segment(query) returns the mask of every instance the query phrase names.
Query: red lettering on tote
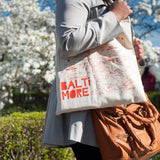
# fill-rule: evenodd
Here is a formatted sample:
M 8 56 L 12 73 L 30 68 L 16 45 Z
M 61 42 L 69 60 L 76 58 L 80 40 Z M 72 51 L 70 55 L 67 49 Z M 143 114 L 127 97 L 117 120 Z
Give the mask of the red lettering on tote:
M 90 79 L 88 78 L 83 78 L 78 81 L 76 80 L 71 80 L 68 82 L 61 82 L 61 88 L 62 100 L 65 100 L 77 98 L 89 96 L 88 89 L 88 88 L 91 84 Z
M 77 80 L 75 80 L 76 89 L 77 88 L 81 88 L 82 86 L 81 85 L 79 86 L 78 87 Z
M 66 96 L 68 100 L 69 98 L 69 92 L 67 90 L 66 92 L 62 92 L 62 97 L 63 101 L 65 98 Z
M 75 98 L 76 96 L 76 91 L 75 90 L 71 90 L 70 93 L 70 98 Z
M 72 88 L 70 87 L 75 88 L 74 84 L 71 80 L 68 87 L 68 89 Z
M 88 86 L 87 88 L 83 88 L 82 90 L 83 96 L 89 96 L 88 91 Z
M 81 95 L 82 90 L 80 89 L 76 89 L 77 93 L 76 91 L 77 94 L 77 97 L 82 97 L 82 93 Z
M 61 90 L 66 90 L 67 89 L 66 82 L 61 82 Z

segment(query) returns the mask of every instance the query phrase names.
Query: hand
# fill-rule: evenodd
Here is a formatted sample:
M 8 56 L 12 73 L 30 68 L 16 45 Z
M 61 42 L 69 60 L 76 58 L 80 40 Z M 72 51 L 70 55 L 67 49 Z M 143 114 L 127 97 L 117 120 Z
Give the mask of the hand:
M 117 17 L 119 21 L 120 21 L 127 18 L 131 13 L 132 15 L 132 11 L 133 12 L 128 4 L 123 0 L 116 0 L 110 8 L 111 11 L 114 12 L 114 13 Z
M 135 38 L 133 43 L 135 52 L 137 59 L 138 63 L 141 61 L 144 55 L 144 50 L 142 45 L 139 39 Z

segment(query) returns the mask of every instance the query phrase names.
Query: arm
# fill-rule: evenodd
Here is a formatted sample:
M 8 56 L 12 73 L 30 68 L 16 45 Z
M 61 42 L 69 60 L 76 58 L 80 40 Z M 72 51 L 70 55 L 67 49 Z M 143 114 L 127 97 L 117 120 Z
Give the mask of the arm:
M 137 59 L 138 63 L 143 59 L 144 55 L 144 50 L 142 45 L 139 39 L 135 38 L 133 44 L 134 44 L 134 48 Z
M 87 22 L 87 18 L 90 12 L 90 4 L 89 4 L 91 0 L 58 0 L 57 6 L 56 17 L 56 23 L 57 41 L 61 50 L 65 56 L 70 57 L 70 56 L 74 56 L 87 50 L 95 47 L 105 43 L 115 37 L 119 35 L 122 31 L 118 20 L 116 15 L 111 11 L 108 12 L 91 21 Z

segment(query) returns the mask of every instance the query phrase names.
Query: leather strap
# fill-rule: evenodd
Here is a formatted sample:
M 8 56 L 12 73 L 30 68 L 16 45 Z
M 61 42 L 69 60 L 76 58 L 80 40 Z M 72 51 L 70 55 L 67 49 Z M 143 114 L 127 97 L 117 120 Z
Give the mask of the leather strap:
M 119 109 L 124 111 L 122 112 L 127 115 L 129 115 L 133 117 L 137 120 L 147 124 L 149 124 L 155 121 L 159 118 L 159 113 L 153 105 L 147 104 L 146 103 L 146 108 L 149 112 L 153 113 L 153 116 L 151 115 L 149 115 L 153 117 L 148 117 L 147 118 L 139 116 L 139 115 L 129 109 L 130 107 L 130 106 L 126 108 L 122 106 L 115 106 Z M 133 106 L 134 107 L 135 107 L 134 103 Z M 135 108 L 136 109 L 139 107 Z
M 128 131 L 139 145 L 146 149 L 150 150 L 154 150 L 152 149 L 156 148 L 157 144 L 156 133 L 155 127 L 153 122 L 157 120 L 159 117 L 159 113 L 156 109 L 152 104 L 149 103 L 145 105 L 145 106 L 148 111 L 150 117 L 144 118 L 146 117 L 142 117 L 130 110 L 134 107 L 135 107 L 134 110 L 138 108 L 138 107 L 137 107 L 133 104 L 133 106 L 128 106 L 130 107 L 126 108 L 122 106 L 117 106 L 117 107 L 120 111 L 121 109 L 123 113 L 119 115 L 123 118 L 123 119 L 126 127 Z M 151 136 L 152 140 L 151 144 L 148 146 L 147 146 L 144 144 L 143 143 L 139 137 L 137 137 L 137 135 L 134 129 L 128 119 L 130 117 L 128 116 L 132 116 L 135 119 L 148 125 L 149 128 L 148 129 L 150 130 L 150 134 L 147 134 Z M 141 107 L 140 105 L 139 108 L 140 107 Z

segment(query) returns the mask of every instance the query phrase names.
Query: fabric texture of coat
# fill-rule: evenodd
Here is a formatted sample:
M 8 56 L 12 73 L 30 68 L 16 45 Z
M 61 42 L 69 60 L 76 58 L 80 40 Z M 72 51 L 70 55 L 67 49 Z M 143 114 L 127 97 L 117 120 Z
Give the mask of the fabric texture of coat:
M 83 54 L 83 52 L 87 50 L 98 46 L 103 44 L 122 33 L 121 27 L 117 18 L 113 12 L 109 11 L 107 7 L 102 0 L 57 0 L 56 11 L 56 58 L 61 54 L 68 57 L 74 56 L 78 54 Z M 56 89 L 56 79 L 55 79 L 52 87 L 48 103 L 44 129 L 43 134 L 42 141 L 42 145 L 55 147 L 68 146 L 77 142 L 93 146 L 98 146 L 92 122 L 91 111 L 85 111 L 69 113 L 62 114 L 57 116 L 56 113 L 57 102 Z M 56 66 L 61 65 L 56 60 Z

